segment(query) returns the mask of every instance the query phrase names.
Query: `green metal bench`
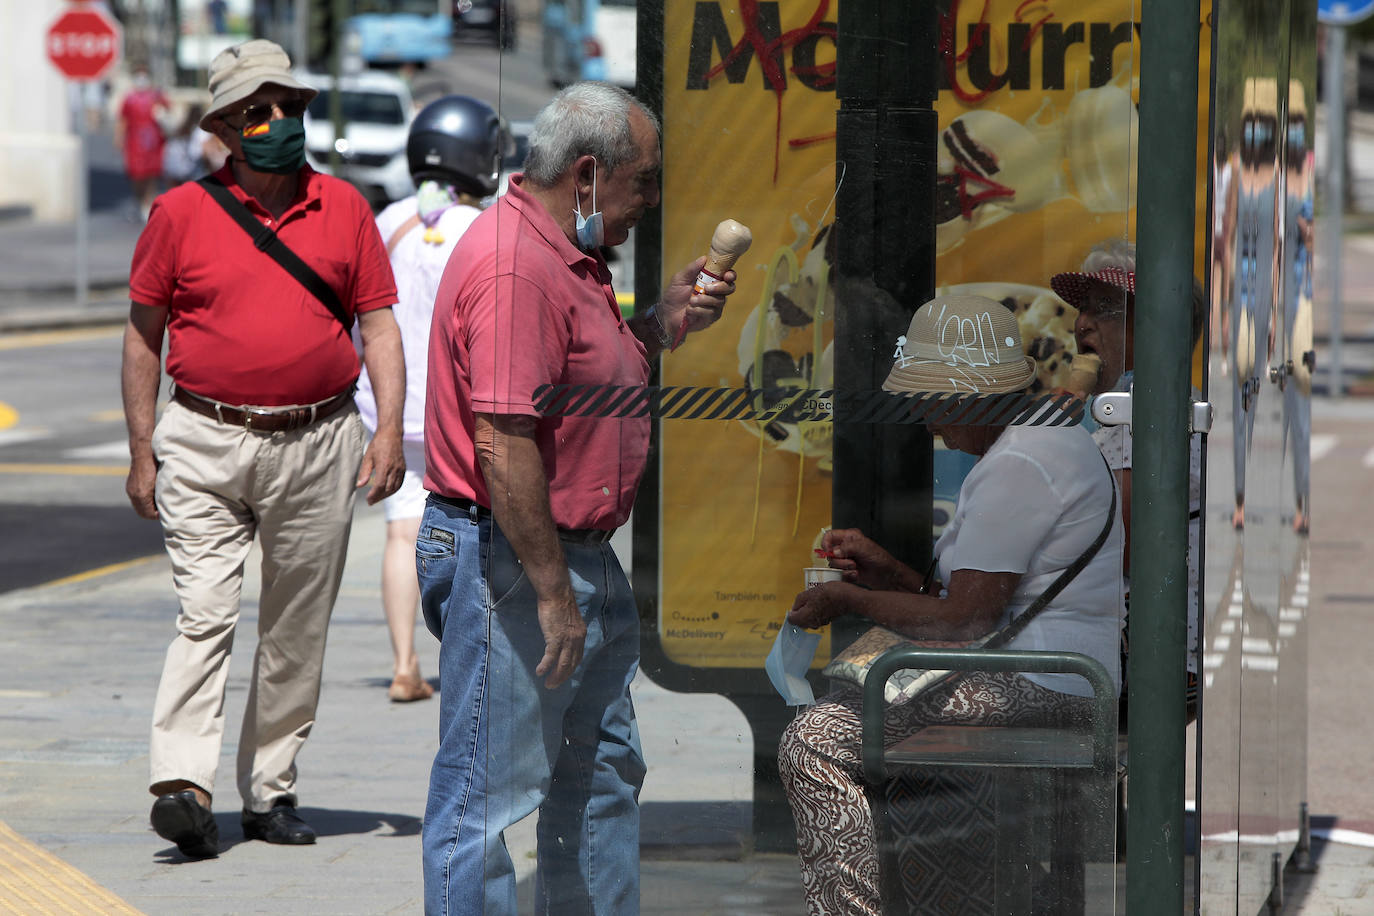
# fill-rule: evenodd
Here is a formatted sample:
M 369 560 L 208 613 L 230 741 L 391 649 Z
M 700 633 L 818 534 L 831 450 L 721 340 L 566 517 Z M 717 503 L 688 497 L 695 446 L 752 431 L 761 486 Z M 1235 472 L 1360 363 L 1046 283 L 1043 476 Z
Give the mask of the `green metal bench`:
M 912 912 L 1023 914 L 1111 913 L 1113 907 L 1116 792 L 1117 702 L 1115 686 L 1103 665 L 1079 653 L 897 647 L 876 661 L 864 687 L 862 761 L 866 778 L 878 797 L 884 895 L 890 902 L 901 897 Z M 929 726 L 890 748 L 883 747 L 884 686 L 892 673 L 907 668 L 935 670 L 1074 674 L 1086 678 L 1092 689 L 1091 729 L 947 725 Z M 902 815 L 901 807 L 926 803 L 911 796 L 926 792 L 943 793 L 939 802 L 947 816 L 951 806 L 969 806 L 967 821 L 944 835 L 916 836 L 921 819 Z M 918 887 L 931 895 L 913 899 Z M 901 907 L 888 904 L 884 912 L 897 912 Z

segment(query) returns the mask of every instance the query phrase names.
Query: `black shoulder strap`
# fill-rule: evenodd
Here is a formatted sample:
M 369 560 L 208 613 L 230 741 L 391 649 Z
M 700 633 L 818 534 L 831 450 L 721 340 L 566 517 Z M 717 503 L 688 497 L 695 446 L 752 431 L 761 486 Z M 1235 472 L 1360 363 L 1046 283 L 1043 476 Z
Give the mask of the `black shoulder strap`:
M 997 648 L 1010 642 L 1087 566 L 1107 539 L 1114 524 L 1117 513 L 1117 490 L 1115 476 L 1104 458 L 1112 489 L 1112 500 L 1105 525 L 1092 544 L 1046 588 L 1044 592 L 1006 627 L 996 632 L 984 647 Z
M 219 179 L 210 174 L 197 181 L 252 239 L 255 246 L 274 260 L 325 306 L 343 326 L 346 334 L 351 335 L 353 320 L 346 312 L 335 290 L 277 236 L 276 232 L 263 225 Z

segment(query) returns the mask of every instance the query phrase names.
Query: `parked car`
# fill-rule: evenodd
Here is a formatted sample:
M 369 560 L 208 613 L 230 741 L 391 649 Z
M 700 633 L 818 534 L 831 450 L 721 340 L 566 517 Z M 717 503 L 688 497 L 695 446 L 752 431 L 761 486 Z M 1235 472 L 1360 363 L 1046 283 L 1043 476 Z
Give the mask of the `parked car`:
M 319 171 L 330 172 L 330 149 L 337 150 L 340 162 L 337 174 L 355 185 L 376 209 L 415 192 L 406 157 L 406 142 L 414 111 L 411 95 L 404 81 L 394 74 L 374 71 L 364 71 L 342 77 L 341 105 L 345 125 L 344 136 L 337 141 L 330 111 L 334 83 L 328 75 L 313 73 L 303 75 L 302 80 L 320 91 L 308 107 L 305 117 L 307 160 Z
M 453 31 L 456 38 L 471 36 L 478 37 L 506 50 L 515 49 L 518 24 L 508 0 L 453 0 Z

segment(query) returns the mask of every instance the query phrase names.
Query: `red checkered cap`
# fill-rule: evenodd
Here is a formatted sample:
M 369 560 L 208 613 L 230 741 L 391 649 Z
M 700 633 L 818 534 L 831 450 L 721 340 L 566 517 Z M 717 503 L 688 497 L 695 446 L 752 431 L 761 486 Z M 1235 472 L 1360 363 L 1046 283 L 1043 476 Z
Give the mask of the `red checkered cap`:
M 1068 272 L 1055 275 L 1051 278 L 1051 288 L 1063 300 L 1076 308 L 1080 308 L 1092 284 L 1100 283 L 1122 290 L 1133 297 L 1135 292 L 1134 285 L 1135 273 L 1121 268 L 1110 267 L 1094 272 Z

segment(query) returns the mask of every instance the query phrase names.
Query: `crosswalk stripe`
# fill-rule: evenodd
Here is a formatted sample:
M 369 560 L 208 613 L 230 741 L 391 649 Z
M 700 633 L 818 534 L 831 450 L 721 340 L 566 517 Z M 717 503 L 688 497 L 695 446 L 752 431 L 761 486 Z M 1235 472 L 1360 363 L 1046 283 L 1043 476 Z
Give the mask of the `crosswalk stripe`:
M 1319 460 L 1324 457 L 1333 450 L 1338 440 L 1337 436 L 1329 434 L 1319 434 L 1311 436 L 1310 443 L 1311 460 L 1314 462 Z
M 130 456 L 127 440 L 121 439 L 115 441 L 96 445 L 64 450 L 62 454 L 64 458 L 79 460 L 98 459 L 111 459 L 128 460 Z
M 1366 452 L 1361 461 L 1363 467 L 1368 468 L 1374 468 L 1374 448 L 1372 448 Z
M 0 446 L 22 443 L 45 437 L 50 434 L 48 430 L 40 429 L 12 429 L 8 430 L 0 430 Z

